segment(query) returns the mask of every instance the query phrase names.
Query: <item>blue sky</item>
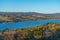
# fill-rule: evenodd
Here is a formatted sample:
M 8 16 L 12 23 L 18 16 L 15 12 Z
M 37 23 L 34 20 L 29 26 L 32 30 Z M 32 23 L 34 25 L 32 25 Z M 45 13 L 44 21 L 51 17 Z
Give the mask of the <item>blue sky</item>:
M 47 13 L 60 13 L 60 0 L 0 0 L 0 12 L 34 12 Z

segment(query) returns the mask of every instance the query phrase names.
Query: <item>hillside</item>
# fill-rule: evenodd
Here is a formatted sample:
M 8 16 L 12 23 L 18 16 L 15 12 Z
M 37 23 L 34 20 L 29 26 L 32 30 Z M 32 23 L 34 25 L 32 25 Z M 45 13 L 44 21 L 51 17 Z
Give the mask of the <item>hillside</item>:
M 60 13 L 50 14 L 46 14 L 33 12 L 0 12 L 0 20 L 1 24 L 3 22 L 16 22 L 26 20 L 37 20 L 50 19 L 60 19 Z
M 56 40 L 60 39 L 59 36 L 60 38 L 59 34 L 60 36 L 59 32 L 60 34 L 60 23 L 49 23 L 45 24 L 36 26 L 29 27 L 27 28 L 17 29 L 17 32 L 18 36 L 20 32 L 21 34 L 22 32 L 23 38 L 30 38 L 31 36 L 34 40 L 35 37 L 35 40 L 43 40 L 41 39 L 47 40 L 45 39 L 50 40 Z M 34 37 L 32 37 L 32 36 L 33 36 Z
M 18 38 L 20 40 L 20 39 L 23 39 L 23 40 L 60 40 L 60 23 L 47 23 L 48 24 L 38 25 L 38 26 L 26 27 L 26 28 L 11 29 L 13 30 L 5 31 L 5 30 L 7 30 L 7 29 L 1 30 L 4 31 L 4 33 L 8 33 L 8 34 L 10 33 L 13 32 L 17 34 L 17 37 L 16 38 Z M 8 32 L 9 32 L 9 33 Z

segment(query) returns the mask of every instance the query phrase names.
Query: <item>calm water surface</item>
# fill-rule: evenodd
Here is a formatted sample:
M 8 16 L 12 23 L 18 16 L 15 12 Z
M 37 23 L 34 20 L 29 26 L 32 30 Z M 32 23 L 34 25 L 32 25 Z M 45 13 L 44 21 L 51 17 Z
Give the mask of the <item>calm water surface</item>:
M 51 23 L 60 22 L 60 19 L 55 19 L 53 20 L 38 20 L 28 21 L 24 21 L 11 23 L 6 23 L 0 24 L 0 30 L 3 30 L 5 28 L 13 29 L 14 28 L 22 28 L 30 26 L 35 26 L 47 23 Z

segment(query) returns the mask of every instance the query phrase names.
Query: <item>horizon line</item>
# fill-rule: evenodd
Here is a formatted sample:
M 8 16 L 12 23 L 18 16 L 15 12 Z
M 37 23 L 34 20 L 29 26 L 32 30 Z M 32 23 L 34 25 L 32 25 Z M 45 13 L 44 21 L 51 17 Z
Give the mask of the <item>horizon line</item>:
M 49 13 L 37 12 L 30 12 L 32 13 L 36 13 L 47 14 L 53 14 L 60 13 L 60 12 Z M 14 12 L 18 12 L 16 11 L 12 11 L 10 12 L 9 10 L 10 13 Z M 2 10 L 1 12 L 3 12 Z M 22 13 L 24 13 L 23 11 Z M 26 12 L 25 11 L 25 13 L 26 13 Z M 27 13 L 28 13 L 28 12 L 27 11 Z

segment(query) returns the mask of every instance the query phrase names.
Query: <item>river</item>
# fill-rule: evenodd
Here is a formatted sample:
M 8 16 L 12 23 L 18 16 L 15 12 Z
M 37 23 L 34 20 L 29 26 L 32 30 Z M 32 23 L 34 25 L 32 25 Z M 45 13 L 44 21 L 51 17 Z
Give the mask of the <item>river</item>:
M 11 29 L 18 28 L 22 28 L 31 26 L 35 26 L 47 23 L 53 23 L 60 22 L 60 19 L 53 19 L 49 20 L 38 20 L 26 21 L 15 22 L 9 23 L 0 23 L 0 30 L 2 30 L 6 28 Z

